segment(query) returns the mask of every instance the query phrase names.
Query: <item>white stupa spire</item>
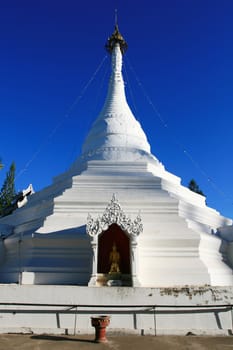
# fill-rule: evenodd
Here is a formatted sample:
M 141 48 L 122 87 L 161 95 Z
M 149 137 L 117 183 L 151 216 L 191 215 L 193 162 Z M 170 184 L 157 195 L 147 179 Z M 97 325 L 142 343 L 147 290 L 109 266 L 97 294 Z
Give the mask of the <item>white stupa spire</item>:
M 94 123 L 83 145 L 82 152 L 82 158 L 86 159 L 107 160 L 130 160 L 134 161 L 146 157 L 153 157 L 150 153 L 150 146 L 140 124 L 135 118 L 128 105 L 125 94 L 124 82 L 122 75 L 122 54 L 126 50 L 127 46 L 116 25 L 114 33 L 108 40 L 106 47 L 112 56 L 112 71 L 110 79 L 107 97 L 104 105 L 97 119 Z

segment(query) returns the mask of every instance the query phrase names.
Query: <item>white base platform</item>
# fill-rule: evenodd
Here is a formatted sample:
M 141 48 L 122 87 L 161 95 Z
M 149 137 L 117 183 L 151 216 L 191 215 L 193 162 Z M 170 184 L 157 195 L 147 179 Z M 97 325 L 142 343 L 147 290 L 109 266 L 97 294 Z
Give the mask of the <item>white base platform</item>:
M 233 287 L 216 287 L 202 286 L 167 288 L 98 287 L 59 286 L 12 285 L 0 285 L 0 333 L 32 333 L 63 334 L 82 334 L 95 333 L 91 323 L 91 316 L 102 314 L 110 315 L 111 321 L 108 332 L 116 334 L 117 333 L 152 334 L 156 335 L 163 334 L 175 334 L 184 335 L 190 332 L 197 334 L 220 335 L 232 334 L 232 317 Z

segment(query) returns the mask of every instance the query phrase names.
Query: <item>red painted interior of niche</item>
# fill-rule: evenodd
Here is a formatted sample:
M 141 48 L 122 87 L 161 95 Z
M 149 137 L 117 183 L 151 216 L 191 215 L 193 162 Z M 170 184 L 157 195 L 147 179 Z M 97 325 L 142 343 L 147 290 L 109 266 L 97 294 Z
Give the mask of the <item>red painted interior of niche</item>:
M 120 263 L 120 269 L 121 273 L 126 274 L 131 274 L 130 263 L 130 245 L 129 238 L 123 230 L 116 224 L 112 224 L 107 230 L 100 234 L 98 244 L 98 260 L 97 269 L 98 273 L 102 273 L 107 274 L 110 270 L 110 263 L 109 258 L 112 247 L 115 241 L 116 246 L 121 258 Z

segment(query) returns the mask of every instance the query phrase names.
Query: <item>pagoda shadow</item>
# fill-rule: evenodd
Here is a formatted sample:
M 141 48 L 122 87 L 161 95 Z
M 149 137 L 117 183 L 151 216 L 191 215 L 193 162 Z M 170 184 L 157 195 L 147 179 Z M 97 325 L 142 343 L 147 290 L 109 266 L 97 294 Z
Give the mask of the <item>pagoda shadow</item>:
M 71 338 L 67 336 L 68 337 L 63 336 L 45 335 L 34 335 L 30 337 L 30 338 L 34 340 L 41 340 L 58 341 L 69 341 L 74 342 L 91 343 L 95 343 L 95 341 L 90 339 L 89 339 Z

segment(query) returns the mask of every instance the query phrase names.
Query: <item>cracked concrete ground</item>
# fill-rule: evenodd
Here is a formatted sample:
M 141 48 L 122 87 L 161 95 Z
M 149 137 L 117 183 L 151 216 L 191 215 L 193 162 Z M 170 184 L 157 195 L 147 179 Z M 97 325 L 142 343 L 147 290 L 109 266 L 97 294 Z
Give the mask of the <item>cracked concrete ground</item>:
M 135 350 L 148 350 L 152 349 L 161 350 L 203 350 L 207 349 L 216 350 L 228 350 L 233 349 L 233 336 L 222 336 L 214 337 L 201 336 L 203 337 L 195 336 L 135 336 L 130 335 L 116 336 L 108 336 L 108 342 L 104 344 L 98 344 L 93 341 L 93 336 L 89 335 L 75 336 L 34 335 L 12 334 L 0 334 L 0 350 L 9 350 L 13 349 L 22 350 L 74 350 L 90 350 L 94 349 L 103 350 L 127 350 L 131 348 Z

